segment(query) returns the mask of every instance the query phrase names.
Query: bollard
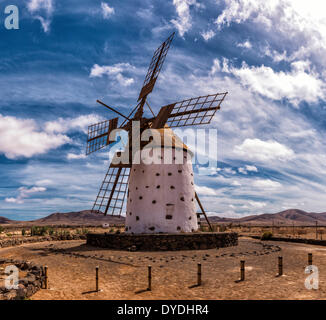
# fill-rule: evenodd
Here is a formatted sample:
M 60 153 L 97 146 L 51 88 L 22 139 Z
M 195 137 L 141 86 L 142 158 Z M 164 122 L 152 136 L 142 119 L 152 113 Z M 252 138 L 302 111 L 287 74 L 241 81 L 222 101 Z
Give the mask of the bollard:
M 316 231 L 315 229 L 316 233 L 316 241 L 318 238 L 318 221 L 316 221 Z
M 100 267 L 96 266 L 96 292 L 99 292 L 99 268 Z
M 202 275 L 201 270 L 201 264 L 198 263 L 197 276 L 197 285 L 200 286 L 202 281 L 201 280 L 201 273 Z
M 243 281 L 245 280 L 245 262 L 246 261 L 242 260 L 240 262 L 240 280 Z
M 278 259 L 278 266 L 279 274 L 277 275 L 282 276 L 283 274 L 283 260 L 281 256 L 279 256 Z
M 151 291 L 151 286 L 152 274 L 151 270 L 152 272 L 151 266 L 148 266 L 148 286 L 147 290 L 150 291 Z
M 48 289 L 48 267 L 46 266 L 44 266 L 44 272 L 45 280 L 44 289 Z
M 308 265 L 312 265 L 312 253 L 308 253 Z

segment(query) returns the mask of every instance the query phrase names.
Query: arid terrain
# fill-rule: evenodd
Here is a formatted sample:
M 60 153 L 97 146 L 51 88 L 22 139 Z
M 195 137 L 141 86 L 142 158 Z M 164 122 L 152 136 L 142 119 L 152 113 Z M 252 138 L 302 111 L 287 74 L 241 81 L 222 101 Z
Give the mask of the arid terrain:
M 47 265 L 49 269 L 49 289 L 37 292 L 31 299 L 324 299 L 326 295 L 326 247 L 281 242 L 261 241 L 241 236 L 238 247 L 193 251 L 165 252 L 131 252 L 102 249 L 87 246 L 84 241 L 68 241 L 27 244 L 16 247 L 0 249 L 0 257 L 29 260 L 42 265 Z M 309 290 L 305 288 L 304 283 L 306 276 L 304 270 L 307 265 L 307 256 L 309 252 L 313 253 L 313 262 L 319 269 L 320 282 L 318 290 Z M 276 278 L 278 256 L 282 255 L 284 260 L 284 275 Z M 239 264 L 241 260 L 245 260 L 246 268 L 246 278 L 244 282 L 237 282 L 240 275 Z M 152 265 L 152 291 L 146 291 L 147 285 L 147 265 Z M 99 266 L 101 292 L 94 292 L 95 286 L 95 266 Z M 197 263 L 202 263 L 202 286 L 190 288 L 197 283 Z
M 326 247 L 322 246 L 278 241 L 261 241 L 259 237 L 266 235 L 283 238 L 306 239 L 323 239 L 326 229 L 321 213 L 320 220 L 314 220 L 316 215 L 296 210 L 290 210 L 277 214 L 256 216 L 255 219 L 248 217 L 242 221 L 228 220 L 216 217 L 210 220 L 214 231 L 239 233 L 239 246 L 233 247 L 207 250 L 162 252 L 139 252 L 117 251 L 86 246 L 85 235 L 89 232 L 124 232 L 124 218 L 94 216 L 88 211 L 69 213 L 57 213 L 35 221 L 23 222 L 2 219 L 0 229 L 0 243 L 9 243 L 9 247 L 0 248 L 0 257 L 31 261 L 49 268 L 49 290 L 39 290 L 31 299 L 189 299 L 326 299 Z M 319 268 L 319 290 L 309 290 L 305 288 L 304 281 L 308 275 L 303 272 L 308 264 L 307 253 L 313 253 L 313 264 Z M 95 267 L 99 266 L 101 292 L 95 292 Z M 244 282 L 238 282 L 240 275 L 240 260 L 245 260 L 246 278 Z M 152 291 L 147 291 L 147 268 L 152 265 Z M 284 275 L 277 278 L 278 266 L 278 255 L 283 257 Z M 202 285 L 197 287 L 197 263 L 202 263 Z M 16 239 L 29 243 L 11 246 Z M 209 231 L 204 222 L 201 227 L 201 231 Z M 111 225 L 103 227 L 103 223 Z

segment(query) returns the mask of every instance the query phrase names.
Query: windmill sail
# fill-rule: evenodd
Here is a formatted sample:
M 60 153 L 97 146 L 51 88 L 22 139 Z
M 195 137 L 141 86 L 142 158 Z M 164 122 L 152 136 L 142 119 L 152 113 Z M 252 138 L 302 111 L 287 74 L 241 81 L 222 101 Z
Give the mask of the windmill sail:
M 219 93 L 211 95 L 203 96 L 198 97 L 185 100 L 162 107 L 153 125 L 157 128 L 164 126 L 166 124 L 170 127 L 178 127 L 196 125 L 205 124 L 209 124 L 225 98 L 227 92 L 225 93 Z
M 130 170 L 129 168 L 118 168 L 110 166 L 106 174 L 92 209 L 93 212 L 100 213 L 104 213 L 104 215 L 108 215 L 121 216 L 126 194 L 128 189 L 129 176 Z
M 155 51 L 153 56 L 146 76 L 144 81 L 143 86 L 139 95 L 138 101 L 139 101 L 150 93 L 151 93 L 153 89 L 164 62 L 175 33 L 172 33 L 167 40 L 163 42 L 159 48 Z
M 115 119 L 108 120 L 95 124 L 92 125 L 88 127 L 88 135 L 86 151 L 86 155 L 87 155 L 103 148 L 109 144 L 114 141 L 109 141 L 109 136 L 112 131 L 117 128 L 118 122 L 118 118 L 113 118 Z

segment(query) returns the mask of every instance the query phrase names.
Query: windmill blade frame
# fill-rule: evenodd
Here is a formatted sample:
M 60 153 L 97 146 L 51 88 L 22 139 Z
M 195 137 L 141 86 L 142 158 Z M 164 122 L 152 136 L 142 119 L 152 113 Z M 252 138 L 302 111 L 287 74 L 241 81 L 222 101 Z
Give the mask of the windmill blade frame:
M 92 211 L 97 213 L 101 213 L 105 215 L 121 216 L 122 211 L 128 189 L 129 180 L 130 168 L 122 167 L 112 167 L 111 164 L 108 170 L 102 183 L 99 191 L 93 206 Z
M 114 118 L 109 120 L 103 121 L 99 123 L 91 125 L 88 128 L 88 136 L 86 150 L 86 155 L 88 155 L 103 148 L 108 145 L 115 141 L 109 141 L 109 137 L 111 132 L 116 129 L 117 129 L 118 123 L 118 118 Z
M 175 32 L 173 32 L 156 50 L 154 53 L 144 81 L 142 88 L 139 95 L 138 100 L 139 101 L 144 98 L 149 94 L 152 92 L 164 62 L 172 41 L 175 34 Z
M 225 98 L 228 92 L 223 93 L 218 93 L 210 95 L 202 96 L 197 97 L 184 100 L 162 107 L 158 115 L 154 120 L 153 125 L 154 128 L 162 128 L 166 123 L 170 128 L 177 127 L 190 126 L 194 125 L 209 124 L 216 113 L 220 108 L 221 104 Z

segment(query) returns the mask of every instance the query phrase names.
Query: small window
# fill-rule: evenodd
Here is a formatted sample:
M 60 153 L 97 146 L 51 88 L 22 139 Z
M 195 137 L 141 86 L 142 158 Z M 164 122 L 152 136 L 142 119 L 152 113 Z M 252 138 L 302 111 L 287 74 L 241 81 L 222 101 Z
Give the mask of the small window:
M 149 230 L 154 231 L 155 229 L 155 227 L 150 227 Z
M 185 201 L 185 199 L 183 196 L 181 197 L 180 198 L 181 201 Z
M 131 217 L 132 213 L 132 212 L 130 212 L 129 214 Z
M 178 170 L 178 173 L 182 173 L 182 170 Z
M 177 228 L 178 231 L 182 229 L 181 228 L 179 225 Z
M 171 189 L 175 189 L 175 187 L 174 186 L 170 186 Z
M 156 173 L 156 176 L 160 176 L 160 173 Z
M 142 200 L 144 198 L 141 196 L 139 196 L 139 200 Z
M 166 219 L 168 220 L 172 220 L 173 216 L 171 215 L 166 215 Z
M 136 221 L 139 221 L 139 216 L 136 216 Z
M 152 203 L 155 204 L 156 202 L 156 200 L 153 200 Z
M 156 185 L 158 186 L 155 188 L 159 189 L 160 187 L 160 185 Z
M 172 173 L 170 172 L 169 171 L 168 176 L 172 176 Z

